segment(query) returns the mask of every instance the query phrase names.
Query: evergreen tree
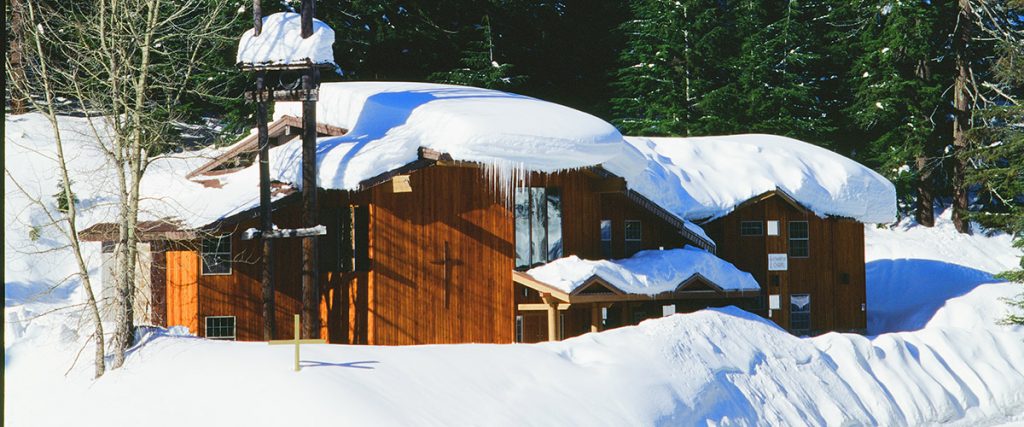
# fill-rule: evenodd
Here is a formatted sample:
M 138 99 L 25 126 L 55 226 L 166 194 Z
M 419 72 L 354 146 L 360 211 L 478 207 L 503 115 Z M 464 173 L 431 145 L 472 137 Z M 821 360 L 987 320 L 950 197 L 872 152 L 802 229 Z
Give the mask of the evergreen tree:
M 701 121 L 703 114 L 699 105 L 704 96 L 725 84 L 727 77 L 721 63 L 730 53 L 729 46 L 734 44 L 730 29 L 731 13 L 724 2 L 701 0 L 641 0 L 633 3 L 632 10 L 634 16 L 621 26 L 628 43 L 621 55 L 622 68 L 617 72 L 615 86 L 618 96 L 612 101 L 617 123 L 625 133 L 648 135 L 680 135 L 703 134 L 708 126 L 715 131 L 715 124 L 707 125 Z
M 496 57 L 494 39 L 489 17 L 485 15 L 478 29 L 482 34 L 482 40 L 475 41 L 470 43 L 470 48 L 465 51 L 462 61 L 462 67 L 447 72 L 435 73 L 430 76 L 431 80 L 443 83 L 490 88 L 499 89 L 510 89 L 522 79 L 512 74 L 512 65 L 507 63 L 499 63 Z
M 828 18 L 829 10 L 823 2 L 813 0 L 780 2 L 757 0 L 744 0 L 736 4 L 737 32 L 748 35 L 742 40 L 739 54 L 729 62 L 730 73 L 733 77 L 728 85 L 714 91 L 701 103 L 706 115 L 703 119 L 714 132 L 763 132 L 790 136 L 816 143 L 826 143 L 833 130 L 826 114 L 820 84 L 831 72 L 822 69 L 822 36 L 815 29 L 819 22 Z
M 858 56 L 846 79 L 853 89 L 853 101 L 847 111 L 852 120 L 861 130 L 869 151 L 880 171 L 897 185 L 903 211 L 914 209 L 919 223 L 930 226 L 934 222 L 932 204 L 937 176 L 942 174 L 943 147 L 949 143 L 951 109 L 943 94 L 951 81 L 952 65 L 942 52 L 946 47 L 947 31 L 942 22 L 953 18 L 951 8 L 927 2 L 891 2 L 884 0 L 854 3 L 849 6 L 857 9 L 855 16 L 860 25 L 856 27 Z

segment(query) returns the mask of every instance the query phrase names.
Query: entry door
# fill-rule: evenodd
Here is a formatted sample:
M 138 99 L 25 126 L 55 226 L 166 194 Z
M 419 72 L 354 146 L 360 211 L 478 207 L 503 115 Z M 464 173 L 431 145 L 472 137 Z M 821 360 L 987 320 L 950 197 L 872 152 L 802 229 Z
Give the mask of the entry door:
M 192 333 L 199 335 L 198 322 L 198 291 L 199 259 L 197 251 L 167 251 L 166 256 L 167 265 L 166 282 L 167 326 L 187 326 Z

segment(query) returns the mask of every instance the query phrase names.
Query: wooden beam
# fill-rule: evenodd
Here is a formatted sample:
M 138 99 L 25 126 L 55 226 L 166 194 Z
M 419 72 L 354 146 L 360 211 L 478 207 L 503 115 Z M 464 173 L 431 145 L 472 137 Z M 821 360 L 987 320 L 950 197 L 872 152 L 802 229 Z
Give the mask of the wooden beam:
M 549 293 L 541 293 L 542 300 L 548 305 L 547 313 L 548 327 L 548 341 L 558 341 L 560 337 L 558 336 L 559 324 L 558 301 Z
M 517 309 L 520 311 L 545 311 L 549 309 L 549 304 L 543 303 L 522 303 L 517 305 Z M 571 306 L 571 304 L 563 303 L 557 303 L 557 310 L 562 311 L 568 310 Z
M 299 89 L 292 89 L 288 90 L 263 90 L 249 91 L 245 92 L 244 97 L 246 102 L 266 102 L 271 101 L 294 102 L 318 101 L 319 96 L 318 89 L 307 90 Z M 260 74 L 266 71 L 259 71 Z
M 269 232 L 253 229 L 249 229 L 243 232 L 242 236 L 242 240 L 264 239 L 291 238 L 300 238 L 327 235 L 327 228 L 323 225 L 318 225 L 313 227 L 296 229 L 283 229 L 273 230 Z

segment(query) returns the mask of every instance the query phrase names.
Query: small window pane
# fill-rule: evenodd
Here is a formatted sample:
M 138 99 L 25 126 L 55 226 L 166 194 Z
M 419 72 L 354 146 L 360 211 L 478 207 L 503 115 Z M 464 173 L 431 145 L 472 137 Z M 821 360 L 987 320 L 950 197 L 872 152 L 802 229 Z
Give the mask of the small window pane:
M 808 221 L 795 221 L 793 222 L 789 222 L 789 234 L 790 238 L 808 238 Z
M 764 227 L 763 222 L 759 221 L 741 221 L 741 236 L 760 236 L 764 234 Z
M 625 248 L 627 257 L 631 256 L 640 250 L 641 246 L 642 234 L 641 221 L 637 220 L 627 220 L 625 223 Z
M 612 241 L 612 220 L 601 220 L 600 225 L 600 237 L 602 241 Z
M 797 335 L 806 335 L 810 333 L 811 326 L 810 322 L 811 318 L 811 298 L 809 294 L 793 294 L 790 298 L 790 328 L 791 332 Z
M 210 316 L 206 318 L 206 334 L 207 338 L 216 339 L 236 339 L 235 316 Z
M 788 223 L 789 239 L 789 253 L 790 257 L 809 257 L 809 227 L 807 221 L 794 221 Z
M 202 262 L 202 274 L 206 275 L 225 274 L 231 274 L 231 242 L 230 235 L 203 239 L 201 256 Z
M 546 261 L 553 261 L 562 257 L 563 253 L 562 232 L 562 206 L 559 192 L 557 188 L 546 188 L 547 204 L 547 257 Z

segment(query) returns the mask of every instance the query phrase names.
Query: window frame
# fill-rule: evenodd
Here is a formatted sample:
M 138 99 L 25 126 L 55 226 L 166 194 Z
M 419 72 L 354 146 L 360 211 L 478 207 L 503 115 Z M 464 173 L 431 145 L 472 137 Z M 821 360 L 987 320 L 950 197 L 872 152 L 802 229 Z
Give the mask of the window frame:
M 756 221 L 740 221 L 740 236 L 745 237 L 761 237 L 765 235 L 765 222 L 758 220 Z M 750 233 L 746 232 L 746 226 L 750 225 L 755 224 L 758 226 L 758 233 Z
M 562 203 L 560 187 L 534 186 L 515 188 L 516 195 L 513 204 L 515 260 L 515 269 L 523 271 L 564 257 L 563 241 L 564 237 L 563 229 L 564 221 L 562 214 L 564 210 Z M 526 218 L 525 225 L 527 229 L 525 234 L 530 239 L 525 243 L 528 253 L 526 259 L 521 258 L 520 247 L 524 242 L 519 242 L 521 220 L 517 207 L 520 203 L 520 190 L 526 197 Z M 554 213 L 549 209 L 553 206 L 557 207 L 558 222 L 557 226 L 552 226 Z M 542 241 L 534 241 L 535 234 L 543 234 Z M 543 248 L 536 248 L 538 242 Z M 519 263 L 525 260 L 526 264 Z M 538 223 L 533 220 L 539 219 Z
M 204 316 L 204 337 L 208 339 L 219 340 L 226 340 L 237 341 L 237 320 L 236 316 Z M 222 336 L 210 337 L 210 320 L 231 319 L 231 326 L 232 336 Z
M 800 294 L 792 294 L 789 296 L 790 300 L 789 309 L 789 330 L 795 335 L 798 333 L 803 333 L 810 336 L 812 324 L 812 304 L 813 302 L 812 295 L 808 293 L 802 293 Z M 807 296 L 808 302 L 806 305 L 806 310 L 796 311 L 793 310 L 793 297 Z M 797 315 L 806 315 L 806 328 L 796 328 L 794 325 L 794 319 Z
M 626 257 L 631 257 L 642 249 L 643 236 L 643 231 L 642 220 L 636 219 L 628 219 L 623 221 L 624 227 L 623 226 L 624 234 L 624 248 Z M 629 227 L 631 223 L 636 225 L 638 235 L 634 238 L 630 238 Z M 635 247 L 631 248 L 631 244 L 635 245 Z
M 200 272 L 202 276 L 227 276 L 233 274 L 233 247 L 231 234 L 203 238 L 200 244 Z M 222 256 L 226 254 L 227 256 L 225 264 L 227 267 L 227 272 L 215 272 L 207 270 L 207 256 Z M 226 240 L 227 244 L 227 252 L 220 251 L 216 252 L 207 252 L 207 240 Z M 219 243 L 215 245 L 219 250 L 221 247 Z
M 790 258 L 809 258 L 811 253 L 809 244 L 810 230 L 809 221 L 804 220 L 802 221 L 787 221 L 787 253 Z M 802 255 L 798 255 L 794 254 L 794 248 L 793 241 L 800 241 L 805 242 L 806 253 Z M 805 227 L 805 237 L 794 237 L 793 228 L 795 224 L 803 224 Z
M 613 251 L 612 247 L 613 235 L 613 223 L 611 219 L 600 219 L 599 226 L 600 248 L 602 257 L 606 259 L 612 258 Z M 607 231 L 607 234 L 604 232 Z

